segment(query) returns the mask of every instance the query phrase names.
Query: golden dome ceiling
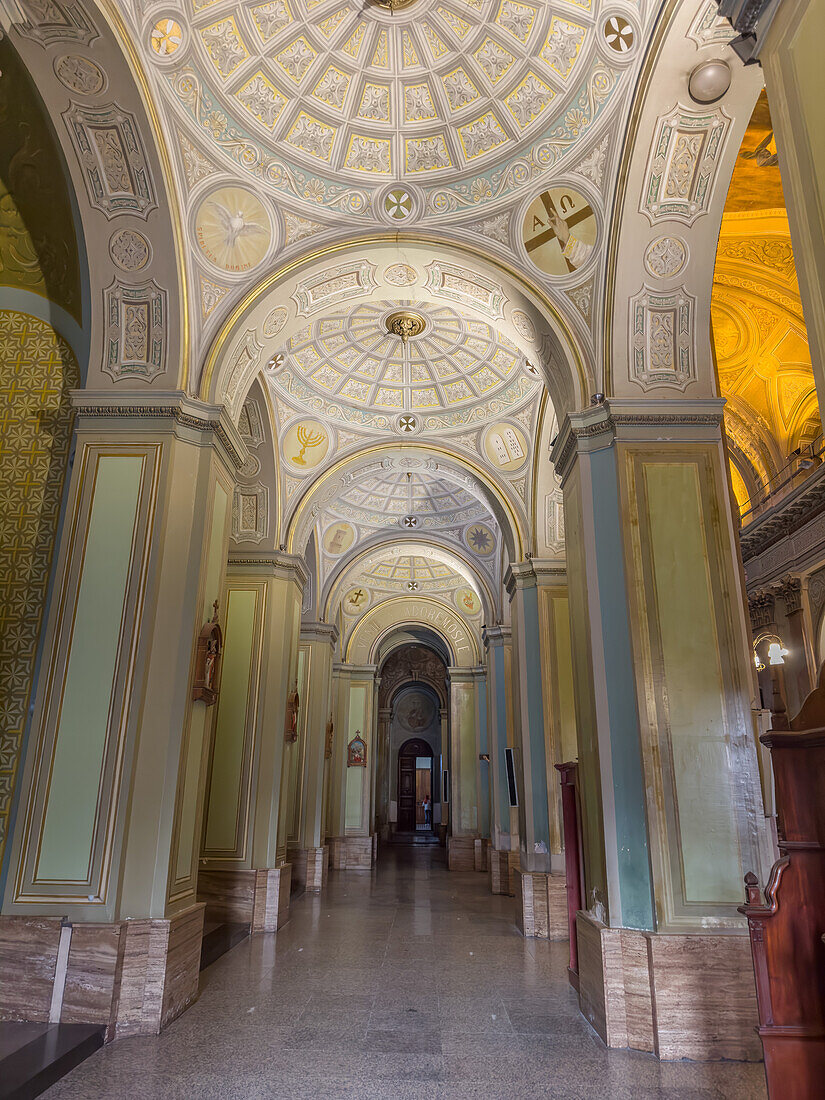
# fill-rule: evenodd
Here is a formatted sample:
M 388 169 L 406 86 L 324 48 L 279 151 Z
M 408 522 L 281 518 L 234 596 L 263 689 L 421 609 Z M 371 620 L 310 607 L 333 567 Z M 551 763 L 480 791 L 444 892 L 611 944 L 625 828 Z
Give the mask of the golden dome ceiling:
M 467 424 L 479 424 L 533 398 L 541 383 L 514 343 L 489 324 L 473 319 L 452 306 L 413 306 L 424 322 L 423 333 L 405 342 L 387 331 L 387 320 L 408 303 L 381 300 L 343 309 L 312 322 L 288 340 L 271 359 L 267 375 L 274 390 L 309 411 L 321 411 L 328 418 L 406 434 L 448 427 L 454 429 Z

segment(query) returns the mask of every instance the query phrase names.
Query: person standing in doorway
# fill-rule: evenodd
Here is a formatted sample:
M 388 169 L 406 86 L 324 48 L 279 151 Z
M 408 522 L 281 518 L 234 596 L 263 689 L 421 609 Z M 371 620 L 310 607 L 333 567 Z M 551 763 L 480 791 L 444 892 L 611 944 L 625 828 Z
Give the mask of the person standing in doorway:
M 431 803 L 429 795 L 425 795 L 422 804 L 424 812 L 424 819 L 425 825 L 430 826 L 431 824 Z

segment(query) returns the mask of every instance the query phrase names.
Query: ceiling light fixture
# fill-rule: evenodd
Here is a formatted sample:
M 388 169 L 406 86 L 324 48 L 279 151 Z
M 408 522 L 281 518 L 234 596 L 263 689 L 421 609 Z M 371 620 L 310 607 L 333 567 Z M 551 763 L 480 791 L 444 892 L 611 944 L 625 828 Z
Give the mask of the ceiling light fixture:
M 721 59 L 712 59 L 700 63 L 691 72 L 688 79 L 688 90 L 691 97 L 695 102 L 706 104 L 713 103 L 722 98 L 730 88 L 732 76 L 731 69 L 727 62 Z
M 385 322 L 387 331 L 391 334 L 399 337 L 405 346 L 409 339 L 417 337 L 424 331 L 426 324 L 424 317 L 415 312 L 407 310 L 401 310 L 390 315 Z

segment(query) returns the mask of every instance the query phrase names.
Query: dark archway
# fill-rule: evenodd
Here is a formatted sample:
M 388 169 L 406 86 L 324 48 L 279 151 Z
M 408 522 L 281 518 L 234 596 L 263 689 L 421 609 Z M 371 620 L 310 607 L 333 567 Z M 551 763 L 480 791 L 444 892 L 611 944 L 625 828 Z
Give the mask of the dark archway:
M 432 805 L 434 801 L 436 778 L 434 767 L 433 749 L 421 738 L 412 738 L 403 743 L 398 752 L 398 832 L 416 832 L 422 827 L 432 832 Z M 425 822 L 425 815 L 422 804 L 425 795 L 429 798 L 430 804 L 429 820 Z M 422 760 L 428 760 L 430 764 L 426 768 L 419 765 Z

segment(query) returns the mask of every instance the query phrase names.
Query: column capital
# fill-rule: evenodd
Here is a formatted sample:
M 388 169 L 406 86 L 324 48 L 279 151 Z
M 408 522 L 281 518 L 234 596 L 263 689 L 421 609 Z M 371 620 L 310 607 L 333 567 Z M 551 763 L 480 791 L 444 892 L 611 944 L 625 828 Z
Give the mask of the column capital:
M 513 562 L 508 565 L 503 578 L 505 587 L 511 603 L 516 591 L 537 586 L 537 576 L 531 560 Z
M 769 590 L 758 590 L 748 596 L 748 604 L 752 629 L 757 630 L 763 629 L 774 624 L 775 614 L 775 593 Z
M 225 406 L 212 405 L 190 397 L 182 391 L 120 391 L 72 390 L 71 399 L 77 415 L 77 428 L 79 432 L 94 430 L 123 432 L 129 430 L 143 434 L 172 433 L 178 438 L 203 446 L 218 443 L 232 468 L 240 469 L 249 458 L 249 452 Z
M 469 683 L 474 680 L 477 668 L 464 666 L 449 666 L 447 669 L 448 676 L 451 683 Z
M 531 562 L 538 587 L 567 586 L 567 571 L 565 562 L 551 559 L 541 559 L 533 558 Z
M 510 626 L 498 625 L 490 627 L 484 626 L 482 629 L 482 637 L 483 643 L 487 649 L 494 647 L 502 646 L 506 644 L 512 644 L 512 631 Z
M 783 602 L 786 616 L 802 610 L 802 581 L 800 577 L 786 575 L 773 590 Z
M 279 551 L 244 551 L 242 555 L 230 555 L 228 562 L 229 575 L 262 574 L 293 581 L 303 590 L 309 578 L 307 567 L 302 557 Z
M 644 399 L 612 398 L 589 408 L 568 414 L 564 420 L 551 450 L 551 460 L 563 484 L 571 470 L 578 454 L 600 450 L 610 446 L 617 440 L 640 442 L 712 442 L 718 439 L 723 416 L 724 400 L 720 398 L 696 399 Z
M 329 624 L 322 622 L 313 622 L 309 623 L 302 623 L 300 630 L 300 640 L 303 642 L 327 642 L 333 649 L 338 639 L 338 628 L 333 624 Z
M 333 666 L 333 672 L 340 676 L 346 676 L 358 678 L 374 677 L 377 670 L 378 666 L 373 664 L 360 665 L 356 665 L 343 662 L 336 662 Z

